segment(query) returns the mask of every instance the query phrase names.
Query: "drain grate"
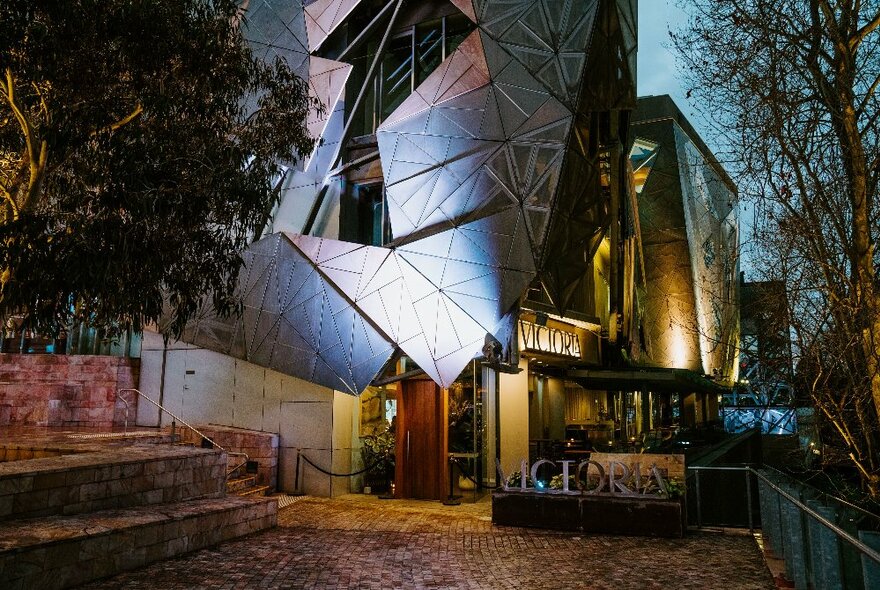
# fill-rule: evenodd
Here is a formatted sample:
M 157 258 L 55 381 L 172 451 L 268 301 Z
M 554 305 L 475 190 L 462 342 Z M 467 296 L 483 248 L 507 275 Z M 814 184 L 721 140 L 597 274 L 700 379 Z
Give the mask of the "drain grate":
M 277 498 L 278 504 L 279 509 L 285 508 L 297 502 L 306 498 L 307 496 L 302 495 L 300 496 L 293 496 L 284 494 L 280 494 L 272 497 Z
M 134 431 L 130 432 L 93 433 L 83 434 L 71 434 L 67 435 L 67 438 L 78 439 L 88 439 L 111 438 L 123 438 L 145 436 L 161 436 L 162 433 L 151 431 Z

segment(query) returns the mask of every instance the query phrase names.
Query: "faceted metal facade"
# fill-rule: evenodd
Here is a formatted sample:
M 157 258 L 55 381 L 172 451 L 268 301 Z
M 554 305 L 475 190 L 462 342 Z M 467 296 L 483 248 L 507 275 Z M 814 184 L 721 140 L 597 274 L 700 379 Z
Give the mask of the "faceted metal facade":
M 256 46 L 295 47 L 298 66 L 309 74 L 311 91 L 326 106 L 326 114 L 309 120 L 309 129 L 319 141 L 314 155 L 284 178 L 282 199 L 271 226 L 275 234 L 254 244 L 246 254 L 247 265 L 239 281 L 245 312 L 233 328 L 208 317 L 193 327 L 188 340 L 331 387 L 359 393 L 398 347 L 438 383 L 447 387 L 483 346 L 487 333 L 504 338 L 511 322 L 502 321 L 538 275 L 561 310 L 588 267 L 608 224 L 608 198 L 602 188 L 595 139 L 589 136 L 592 112 L 634 108 L 635 0 L 452 0 L 477 27 L 380 126 L 376 133 L 394 241 L 387 247 L 364 246 L 334 239 L 333 207 L 325 206 L 311 236 L 297 235 L 319 192 L 326 194 L 337 186 L 331 174 L 341 146 L 348 65 L 315 54 L 358 8 L 360 0 L 277 0 L 251 1 L 246 32 Z
M 275 234 L 252 245 L 244 254 L 244 267 L 239 276 L 239 289 L 243 307 L 241 316 L 234 320 L 222 319 L 208 312 L 194 322 L 184 337 L 186 341 L 303 379 L 355 394 L 364 390 L 393 352 L 393 344 L 343 296 L 285 234 Z
M 665 367 L 684 368 L 734 381 L 738 370 L 736 354 L 739 331 L 738 287 L 739 283 L 737 196 L 731 182 L 711 158 L 706 147 L 693 139 L 693 132 L 668 97 L 653 97 L 639 100 L 639 110 L 633 127 L 636 138 L 631 154 L 636 183 L 647 289 L 642 305 L 646 338 L 651 344 L 651 359 Z

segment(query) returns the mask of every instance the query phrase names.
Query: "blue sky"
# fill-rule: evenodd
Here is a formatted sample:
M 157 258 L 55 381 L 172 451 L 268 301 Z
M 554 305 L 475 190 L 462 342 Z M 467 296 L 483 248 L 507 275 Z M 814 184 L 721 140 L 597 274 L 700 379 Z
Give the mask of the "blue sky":
M 671 50 L 667 48 L 669 44 L 668 28 L 675 28 L 685 20 L 685 14 L 674 4 L 674 0 L 639 0 L 638 86 L 639 96 L 670 94 L 683 112 L 690 117 L 692 110 L 685 100 L 685 94 L 678 80 L 675 58 Z
M 714 139 L 701 118 L 685 98 L 685 91 L 678 79 L 675 57 L 670 48 L 668 29 L 675 29 L 686 21 L 686 15 L 676 4 L 676 0 L 639 0 L 639 35 L 637 83 L 639 96 L 667 94 L 671 95 L 675 102 L 710 148 L 718 155 L 718 150 L 714 148 Z M 740 202 L 740 217 L 741 242 L 749 239 L 750 226 L 754 213 L 753 206 Z M 741 268 L 750 276 L 752 268 L 747 255 L 741 261 Z

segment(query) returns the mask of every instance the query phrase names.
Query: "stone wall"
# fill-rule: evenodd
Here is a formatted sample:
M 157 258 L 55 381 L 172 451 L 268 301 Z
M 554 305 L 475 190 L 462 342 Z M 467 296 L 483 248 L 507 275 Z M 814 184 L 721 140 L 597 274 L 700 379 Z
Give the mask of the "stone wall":
M 22 425 L 106 428 L 123 425 L 125 420 L 125 405 L 116 399 L 117 389 L 137 387 L 139 372 L 139 360 L 113 356 L 28 354 L 0 354 L 0 425 Z M 128 418 L 130 426 L 135 423 L 137 396 L 129 395 L 131 407 Z
M 42 449 L 19 444 L 5 444 L 0 449 L 7 461 L 0 463 L 0 523 L 8 520 L 56 515 L 72 515 L 104 510 L 181 501 L 194 498 L 221 497 L 225 492 L 226 454 L 218 451 L 154 445 L 125 447 L 123 452 L 77 449 L 45 449 L 51 454 L 47 456 Z
M 611 453 L 593 452 L 590 459 L 606 467 L 612 462 L 619 462 L 631 468 L 636 464 L 640 464 L 640 470 L 643 476 L 649 475 L 652 466 L 656 466 L 664 477 L 668 479 L 674 478 L 683 483 L 686 476 L 686 469 L 685 456 L 681 454 L 658 454 L 646 453 L 642 454 L 622 453 Z
M 329 476 L 301 460 L 297 478 L 297 459 L 300 453 L 326 471 L 349 473 L 359 468 L 360 452 L 355 426 L 358 398 L 212 351 L 190 348 L 171 348 L 165 350 L 160 336 L 145 331 L 143 344 L 140 390 L 189 423 L 195 425 L 218 425 L 278 435 L 277 490 L 320 496 L 332 496 L 350 493 L 351 478 Z M 137 425 L 144 426 L 170 425 L 171 417 L 166 413 L 160 418 L 152 403 L 140 403 Z M 172 347 L 187 346 L 179 343 L 170 343 Z
M 27 590 L 32 589 L 59 590 L 197 550 L 275 526 L 277 522 L 277 502 L 273 499 L 246 499 L 234 497 L 184 502 L 157 507 L 149 511 L 134 509 L 121 510 L 93 515 L 87 520 L 65 520 L 34 529 L 34 521 L 12 523 L 0 532 L 0 573 L 4 590 Z
M 274 491 L 277 487 L 279 434 L 213 425 L 197 425 L 198 430 L 228 452 L 247 453 L 249 461 L 256 461 L 258 465 L 257 480 L 257 485 L 267 485 Z M 201 442 L 192 430 L 183 428 L 181 433 L 183 440 L 197 445 Z M 232 455 L 227 459 L 230 468 L 234 467 L 244 459 L 238 456 Z

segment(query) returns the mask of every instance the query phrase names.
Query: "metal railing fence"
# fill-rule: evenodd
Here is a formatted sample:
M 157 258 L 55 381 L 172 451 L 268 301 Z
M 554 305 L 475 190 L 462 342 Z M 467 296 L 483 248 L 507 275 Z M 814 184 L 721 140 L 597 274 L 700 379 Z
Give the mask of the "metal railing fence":
M 774 470 L 745 466 L 710 466 L 688 467 L 688 481 L 689 524 L 698 526 L 746 526 L 753 531 L 760 522 L 765 550 L 784 560 L 787 576 L 799 590 L 822 589 L 865 590 L 880 587 L 880 518 L 858 507 L 823 493 Z M 746 498 L 736 510 L 719 513 L 746 515 L 745 522 L 717 522 L 712 518 L 719 514 L 706 500 L 718 497 L 720 492 L 706 485 L 719 475 L 727 478 L 714 480 L 714 487 L 726 487 L 724 497 L 735 503 L 735 498 Z M 736 493 L 736 487 L 731 488 L 731 478 L 740 478 L 745 494 Z

